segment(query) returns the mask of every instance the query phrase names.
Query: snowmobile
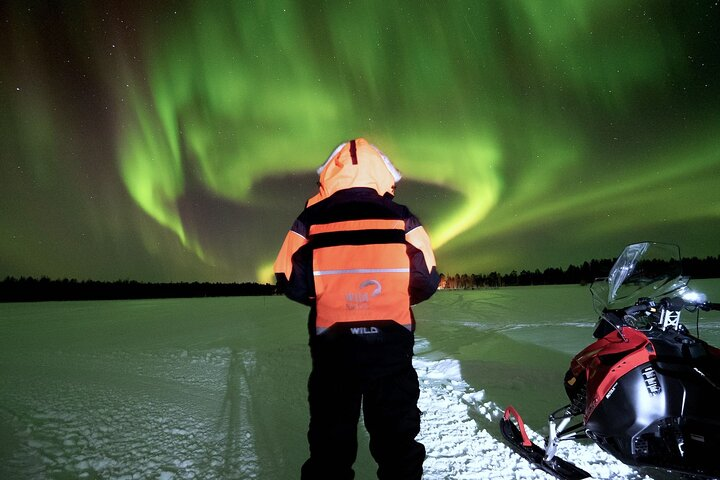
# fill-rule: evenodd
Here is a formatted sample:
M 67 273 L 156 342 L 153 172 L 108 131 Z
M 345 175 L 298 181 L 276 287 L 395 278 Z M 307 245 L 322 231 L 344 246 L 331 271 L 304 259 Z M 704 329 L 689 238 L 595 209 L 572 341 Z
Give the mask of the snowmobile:
M 599 316 L 593 335 L 597 340 L 577 354 L 572 360 L 564 384 L 570 403 L 550 413 L 544 447 L 535 444 L 528 438 L 522 418 L 511 405 L 500 420 L 500 432 L 514 450 L 536 466 L 560 479 L 574 480 L 590 477 L 587 472 L 555 454 L 560 441 L 590 439 L 615 458 L 646 473 L 654 469 L 697 478 L 720 478 L 720 350 L 699 339 L 700 311 L 720 310 L 720 303 L 708 302 L 706 296 L 688 289 L 689 278 L 681 275 L 679 248 L 674 245 L 644 242 L 627 246 L 614 264 L 607 278 L 594 281 L 590 290 Z M 685 311 L 696 315 L 696 335 L 692 334 L 680 320 Z

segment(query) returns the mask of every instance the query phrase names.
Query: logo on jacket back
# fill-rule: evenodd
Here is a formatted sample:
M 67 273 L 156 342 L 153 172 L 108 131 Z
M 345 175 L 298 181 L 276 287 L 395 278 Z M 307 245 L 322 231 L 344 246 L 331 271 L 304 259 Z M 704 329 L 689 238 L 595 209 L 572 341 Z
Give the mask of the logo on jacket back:
M 351 333 L 356 335 L 360 335 L 375 334 L 379 333 L 379 329 L 377 327 L 371 326 L 373 327 L 354 327 L 350 328 Z
M 352 292 L 346 294 L 346 308 L 349 310 L 365 310 L 370 307 L 369 303 L 371 298 L 381 295 L 382 289 L 381 283 L 376 280 L 366 280 L 360 284 L 359 288 L 363 289 L 369 286 L 375 286 L 374 290 L 371 292 L 364 291 Z

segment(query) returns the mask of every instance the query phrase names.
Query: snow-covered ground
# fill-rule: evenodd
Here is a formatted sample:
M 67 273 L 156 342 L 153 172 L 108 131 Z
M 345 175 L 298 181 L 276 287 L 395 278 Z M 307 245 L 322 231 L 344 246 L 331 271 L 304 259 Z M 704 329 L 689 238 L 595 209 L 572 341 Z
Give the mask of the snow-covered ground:
M 43 304 L 0 304 L 0 480 L 91 479 L 203 480 L 296 478 L 307 453 L 307 378 L 310 366 L 305 321 L 307 309 L 279 297 L 106 302 L 63 302 Z M 441 292 L 415 309 L 418 325 L 415 364 L 420 379 L 422 424 L 419 440 L 426 446 L 425 479 L 550 479 L 506 446 L 498 427 L 500 414 L 509 403 L 519 408 L 535 442 L 542 445 L 547 413 L 563 402 L 561 379 L 571 356 L 587 343 L 595 321 L 586 288 L 569 286 L 502 289 L 470 292 Z M 557 455 L 576 464 L 599 480 L 643 478 L 590 443 L 562 442 Z M 359 480 L 374 478 L 376 467 L 367 450 L 367 435 L 361 427 L 356 473 Z M 701 332 L 711 343 L 720 344 L 720 321 L 701 322 Z M 708 297 L 720 299 L 720 282 L 714 282 L 715 290 Z
M 555 478 L 541 470 L 533 468 L 528 462 L 515 453 L 498 438 L 498 424 L 504 409 L 486 398 L 483 390 L 475 391 L 461 378 L 459 361 L 449 359 L 429 362 L 417 356 L 414 363 L 420 379 L 421 391 L 419 407 L 423 413 L 421 433 L 418 438 L 427 448 L 427 458 L 424 465 L 424 478 L 428 480 L 453 479 L 461 480 L 496 479 L 550 479 Z M 597 446 L 566 442 L 558 448 L 558 456 L 574 463 L 598 479 L 634 479 L 645 478 L 604 452 Z M 528 428 L 528 434 L 536 444 L 543 445 L 542 437 Z
M 0 406 L 0 418 L 9 419 L 17 431 L 18 448 L 4 466 L 5 479 L 102 478 L 123 480 L 140 479 L 237 479 L 282 478 L 262 475 L 262 457 L 268 449 L 257 441 L 258 420 L 253 418 L 251 377 L 258 366 L 256 357 L 250 353 L 215 350 L 194 355 L 183 352 L 160 359 L 134 358 L 119 354 L 108 355 L 113 364 L 125 366 L 156 386 L 142 385 L 135 393 L 122 390 L 137 387 L 120 376 L 117 388 L 100 388 L 92 381 L 80 383 L 64 375 L 66 386 L 53 382 L 44 385 L 49 397 L 37 390 L 32 398 L 16 399 L 25 403 L 26 410 L 21 415 Z M 413 359 L 421 384 L 419 407 L 423 414 L 419 439 L 427 448 L 427 458 L 424 465 L 425 480 L 548 479 L 553 477 L 536 469 L 506 446 L 500 438 L 498 422 L 504 408 L 487 398 L 483 390 L 475 390 L 462 378 L 460 362 L 454 359 L 430 360 L 420 354 Z M 598 479 L 638 479 L 642 477 L 595 446 L 568 443 L 560 446 L 559 455 L 574 462 Z M 207 416 L 198 405 L 196 394 L 217 399 L 221 410 Z M 68 362 L 93 368 L 93 364 L 108 358 L 61 356 Z M 163 380 L 154 372 L 145 371 L 150 363 L 159 363 Z M 542 445 L 541 436 L 528 429 L 533 441 Z M 428 343 L 420 338 L 417 344 L 420 350 Z M 172 387 L 171 379 L 184 388 Z

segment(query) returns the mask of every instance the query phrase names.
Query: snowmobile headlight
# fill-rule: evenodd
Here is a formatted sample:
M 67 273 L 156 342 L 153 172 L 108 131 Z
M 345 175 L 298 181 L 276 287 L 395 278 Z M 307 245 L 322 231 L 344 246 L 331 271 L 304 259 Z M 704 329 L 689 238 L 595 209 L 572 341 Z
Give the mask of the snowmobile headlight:
M 690 290 L 683 293 L 682 298 L 686 303 L 699 304 L 706 303 L 707 299 L 706 295 L 702 293 Z

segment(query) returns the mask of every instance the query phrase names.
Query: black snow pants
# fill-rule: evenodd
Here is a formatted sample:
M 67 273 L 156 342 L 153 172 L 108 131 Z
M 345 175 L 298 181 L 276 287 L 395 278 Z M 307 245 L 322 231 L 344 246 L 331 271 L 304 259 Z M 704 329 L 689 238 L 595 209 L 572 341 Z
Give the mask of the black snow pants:
M 419 395 L 418 377 L 412 365 L 412 334 L 406 330 L 399 334 L 402 340 L 398 343 L 394 326 L 389 326 L 390 335 L 380 330 L 377 336 L 366 335 L 340 336 L 335 338 L 331 335 L 311 342 L 313 365 L 308 384 L 310 415 L 310 424 L 308 434 L 310 457 L 302 467 L 302 480 L 326 479 L 341 480 L 354 478 L 353 466 L 357 452 L 357 426 L 361 410 L 370 439 L 370 451 L 378 466 L 377 475 L 380 480 L 421 480 L 425 447 L 414 439 L 420 431 L 420 412 L 417 406 Z

